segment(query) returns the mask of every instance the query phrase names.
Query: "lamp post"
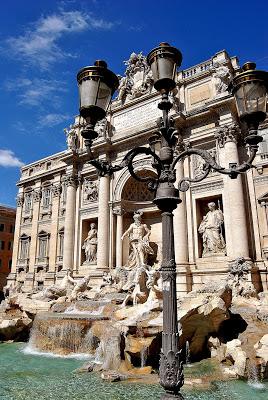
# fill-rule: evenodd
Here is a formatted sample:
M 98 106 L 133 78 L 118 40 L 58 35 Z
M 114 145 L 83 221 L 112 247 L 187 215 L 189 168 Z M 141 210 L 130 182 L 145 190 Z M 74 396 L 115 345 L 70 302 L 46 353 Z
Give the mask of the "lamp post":
M 162 222 L 162 256 L 161 273 L 163 281 L 163 323 L 162 346 L 160 358 L 160 382 L 165 390 L 164 399 L 183 399 L 180 390 L 184 383 L 183 364 L 179 344 L 177 313 L 175 248 L 174 243 L 173 212 L 181 201 L 178 192 L 184 192 L 190 187 L 190 183 L 200 181 L 206 178 L 211 170 L 228 175 L 234 180 L 238 175 L 250 169 L 258 149 L 258 145 L 262 138 L 258 133 L 258 124 L 266 118 L 266 96 L 268 85 L 268 73 L 264 71 L 257 71 L 255 63 L 246 63 L 242 68 L 242 72 L 235 76 L 229 88 L 236 100 L 238 115 L 241 121 L 247 124 L 247 132 L 244 141 L 249 153 L 248 160 L 240 165 L 231 162 L 228 169 L 220 166 L 206 150 L 190 148 L 175 155 L 174 151 L 178 140 L 177 133 L 169 116 L 172 104 L 169 100 L 169 95 L 176 85 L 175 78 L 177 67 L 181 65 L 182 57 L 180 51 L 166 43 L 161 43 L 158 47 L 152 50 L 147 57 L 147 61 L 151 68 L 154 80 L 154 87 L 161 95 L 161 100 L 158 106 L 162 111 L 163 115 L 160 129 L 149 141 L 150 147 L 137 147 L 129 151 L 119 165 L 113 165 L 106 161 L 99 161 L 91 151 L 91 146 L 97 134 L 94 130 L 95 123 L 104 117 L 111 98 L 118 85 L 118 80 L 115 74 L 107 69 L 107 64 L 103 61 L 97 61 L 93 67 L 85 67 L 79 72 L 77 77 L 80 91 L 80 113 L 86 120 L 86 125 L 82 132 L 89 155 L 89 163 L 95 167 L 102 176 L 107 175 L 127 167 L 131 175 L 137 180 L 148 184 L 148 188 L 155 193 L 154 202 L 161 212 Z M 202 174 L 195 178 L 183 178 L 178 185 L 178 189 L 174 186 L 176 179 L 175 167 L 178 161 L 193 155 L 199 155 L 205 162 Z M 133 162 L 134 158 L 141 155 L 152 156 L 152 165 L 156 171 L 157 177 L 147 176 L 139 176 L 134 172 Z M 156 144 L 161 146 L 158 154 L 156 150 Z

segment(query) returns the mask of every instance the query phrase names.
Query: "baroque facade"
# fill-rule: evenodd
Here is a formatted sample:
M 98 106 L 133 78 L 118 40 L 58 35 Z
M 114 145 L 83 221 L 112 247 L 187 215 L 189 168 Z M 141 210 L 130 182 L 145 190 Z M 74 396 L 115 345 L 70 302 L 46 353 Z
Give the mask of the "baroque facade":
M 74 123 L 66 131 L 67 150 L 23 167 L 18 185 L 17 209 L 12 268 L 8 280 L 19 284 L 24 291 L 41 289 L 52 284 L 63 277 L 67 269 L 73 270 L 74 277 L 82 277 L 89 273 L 93 282 L 100 283 L 104 273 L 125 265 L 129 257 L 129 242 L 121 237 L 132 222 L 134 213 L 141 209 L 143 223 L 150 227 L 150 247 L 154 250 L 149 259 L 151 264 L 161 263 L 161 217 L 159 211 L 152 201 L 153 195 L 143 183 L 134 181 L 126 169 L 117 172 L 110 176 L 98 176 L 95 169 L 86 162 L 87 154 L 80 131 L 84 122 L 80 117 L 76 117 Z M 174 212 L 175 245 L 177 272 L 177 289 L 179 295 L 199 288 L 202 284 L 225 277 L 228 273 L 232 262 L 240 256 L 252 262 L 252 279 L 257 289 L 268 290 L 268 125 L 265 121 L 260 128 L 264 138 L 255 162 L 256 167 L 234 180 L 212 171 L 205 180 L 190 184 L 189 190 L 181 194 L 182 202 Z M 237 57 L 231 57 L 224 51 L 220 51 L 208 60 L 178 73 L 178 84 L 172 96 L 173 105 L 172 114 L 176 128 L 179 133 L 178 150 L 187 146 L 207 149 L 224 166 L 243 161 L 246 156 L 239 145 L 243 135 L 243 127 L 237 126 L 237 115 L 233 97 L 227 91 L 229 80 L 239 69 Z M 148 145 L 148 141 L 159 125 L 160 110 L 156 107 L 160 96 L 154 91 L 152 77 L 143 55 L 132 53 L 126 64 L 126 74 L 120 78 L 120 85 L 117 97 L 113 100 L 109 113 L 96 127 L 99 135 L 92 150 L 102 161 L 120 162 L 129 149 L 139 145 Z M 177 182 L 185 176 L 198 177 L 203 172 L 203 162 L 197 155 L 183 160 L 176 168 Z M 136 158 L 135 170 L 142 174 L 155 174 L 150 158 Z

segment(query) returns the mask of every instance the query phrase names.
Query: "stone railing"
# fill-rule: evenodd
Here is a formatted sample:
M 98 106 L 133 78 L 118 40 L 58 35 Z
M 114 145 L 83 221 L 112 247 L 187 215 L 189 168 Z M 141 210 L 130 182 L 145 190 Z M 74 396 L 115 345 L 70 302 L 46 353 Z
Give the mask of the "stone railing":
M 203 73 L 209 70 L 212 66 L 212 61 L 210 60 L 204 62 L 190 68 L 181 71 L 182 77 L 184 79 L 190 78 L 196 75 L 198 75 Z

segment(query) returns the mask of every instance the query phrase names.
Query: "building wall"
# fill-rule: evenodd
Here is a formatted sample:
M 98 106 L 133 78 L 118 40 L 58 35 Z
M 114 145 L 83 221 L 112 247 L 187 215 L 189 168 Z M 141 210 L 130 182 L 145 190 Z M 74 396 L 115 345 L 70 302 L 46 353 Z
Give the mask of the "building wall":
M 100 283 L 103 272 L 125 264 L 129 253 L 128 240 L 121 241 L 122 234 L 128 227 L 136 210 L 143 210 L 143 220 L 151 229 L 150 241 L 155 247 L 155 258 L 152 262 L 161 263 L 161 214 L 152 202 L 153 195 L 146 186 L 133 180 L 126 169 L 115 172 L 112 176 L 98 177 L 95 168 L 88 163 L 81 133 L 84 121 L 77 116 L 73 125 L 67 132 L 67 150 L 23 167 L 19 184 L 18 200 L 12 269 L 9 280 L 18 282 L 25 290 L 40 289 L 61 279 L 68 267 L 74 270 L 74 276 L 80 277 L 90 272 L 92 276 L 92 282 Z M 225 277 L 228 272 L 230 262 L 241 255 L 254 262 L 254 281 L 261 289 L 267 289 L 268 231 L 268 201 L 267 196 L 268 160 L 266 148 L 263 144 L 256 159 L 257 169 L 249 171 L 245 176 L 233 180 L 212 170 L 204 181 L 191 183 L 188 191 L 181 194 L 182 202 L 174 212 L 175 243 L 178 293 L 182 295 L 190 290 L 199 288 L 202 284 Z M 226 90 L 227 84 L 216 76 L 217 64 L 225 68 L 231 77 L 239 68 L 236 58 L 223 51 L 218 53 L 209 60 L 178 73 L 178 85 L 172 97 L 173 107 L 171 112 L 175 126 L 181 136 L 180 149 L 191 147 L 207 149 L 221 165 L 228 167 L 230 162 L 242 162 L 246 157 L 240 146 L 242 132 L 236 125 L 237 117 L 233 98 Z M 143 83 L 135 81 L 135 71 L 133 77 L 134 85 L 130 94 L 120 90 L 118 98 L 113 101 L 110 114 L 96 126 L 99 136 L 92 148 L 101 161 L 111 160 L 118 165 L 133 146 L 148 146 L 148 140 L 158 127 L 158 120 L 161 114 L 157 107 L 159 96 L 148 82 L 145 64 Z M 199 224 L 208 210 L 206 204 L 213 200 L 224 213 L 224 233 L 226 244 L 226 255 L 220 254 L 209 257 L 202 257 L 202 239 L 198 231 Z M 177 183 L 184 177 L 196 178 L 203 173 L 203 161 L 196 155 L 177 164 Z M 85 252 L 82 247 L 92 221 L 98 226 L 98 248 L 96 262 L 85 263 Z M 133 162 L 135 172 L 142 174 L 155 174 L 150 157 L 137 156 Z M 264 123 L 259 129 L 266 138 L 268 124 Z
M 7 277 L 11 270 L 11 266 L 13 245 L 14 234 L 15 224 L 15 219 L 16 209 L 0 205 L 0 292 L 2 292 L 3 287 L 6 285 Z

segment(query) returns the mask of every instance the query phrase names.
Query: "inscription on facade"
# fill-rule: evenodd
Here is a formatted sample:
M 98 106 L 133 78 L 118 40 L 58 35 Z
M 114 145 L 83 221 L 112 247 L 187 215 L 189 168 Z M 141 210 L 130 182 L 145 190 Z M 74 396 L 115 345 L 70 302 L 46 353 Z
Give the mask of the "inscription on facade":
M 189 96 L 190 104 L 193 105 L 194 105 L 203 101 L 207 100 L 211 97 L 211 93 L 209 84 L 204 84 L 197 87 L 190 89 L 189 90 Z
M 118 133 L 124 132 L 131 129 L 135 128 L 140 130 L 155 124 L 155 120 L 161 116 L 161 112 L 156 105 L 159 103 L 159 99 L 158 99 L 142 105 L 139 104 L 137 107 L 125 111 L 118 115 L 114 116 L 114 122 L 115 132 Z

